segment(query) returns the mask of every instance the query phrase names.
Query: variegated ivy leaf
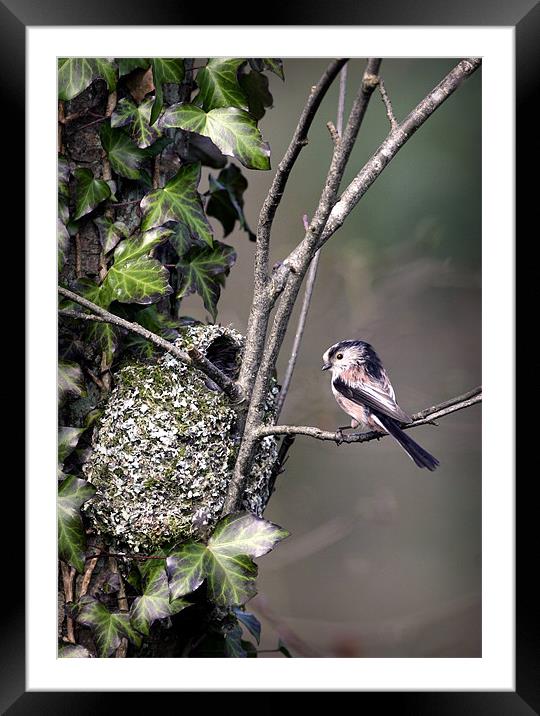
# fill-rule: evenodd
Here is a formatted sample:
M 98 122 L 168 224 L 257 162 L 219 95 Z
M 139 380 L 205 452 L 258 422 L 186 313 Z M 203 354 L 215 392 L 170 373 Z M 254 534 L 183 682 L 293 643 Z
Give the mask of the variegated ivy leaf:
M 237 220 L 242 228 L 248 233 L 249 239 L 254 241 L 256 237 L 247 224 L 243 209 L 244 204 L 243 195 L 248 185 L 247 181 L 240 171 L 235 165 L 231 164 L 218 175 L 217 179 L 210 175 L 209 181 L 210 189 L 210 197 L 206 207 L 207 215 L 216 217 L 222 223 L 225 237 L 232 231 Z
M 260 643 L 261 625 L 259 621 L 255 615 L 251 613 L 245 611 L 239 608 L 235 608 L 234 611 L 235 614 L 238 619 L 255 638 L 258 644 Z
M 138 68 L 147 69 L 150 65 L 150 60 L 143 58 L 118 58 L 119 76 L 121 77 L 130 73 L 134 70 Z
M 131 609 L 131 622 L 135 628 L 143 634 L 148 635 L 151 626 L 156 620 L 168 617 L 190 605 L 186 601 L 179 599 L 174 600 L 174 606 L 171 608 L 169 587 L 164 560 L 148 560 L 141 568 L 144 578 L 144 590 L 142 596 L 136 598 Z
M 172 288 L 168 283 L 169 275 L 168 270 L 156 260 L 143 255 L 132 260 L 115 262 L 108 272 L 104 282 L 110 291 L 113 299 L 125 303 L 132 303 L 151 304 L 172 293 Z
M 268 77 L 256 71 L 252 71 L 240 75 L 240 83 L 245 94 L 248 100 L 248 109 L 252 117 L 258 121 L 264 116 L 266 109 L 273 107 L 273 98 L 269 90 L 269 84 Z
M 176 551 L 169 556 L 166 561 L 167 572 L 169 577 L 169 584 L 171 599 L 176 599 L 193 592 L 203 583 L 205 576 L 204 568 L 206 549 L 205 545 L 197 542 L 190 542 L 184 544 Z
M 65 225 L 60 218 L 57 218 L 57 233 L 58 255 L 58 272 L 61 272 L 65 264 L 67 252 L 68 252 L 70 243 L 70 235 Z
M 84 570 L 85 560 L 84 556 L 86 544 L 84 530 L 80 514 L 80 506 L 95 494 L 95 490 L 87 481 L 69 475 L 61 484 L 58 490 L 57 507 L 58 535 L 58 547 L 61 558 L 75 568 L 81 574 Z
M 156 305 L 149 305 L 149 306 L 137 308 L 135 315 L 128 318 L 132 320 L 155 334 L 159 335 L 168 340 L 174 341 L 178 336 L 178 323 L 170 319 L 163 313 L 157 310 Z M 129 333 L 125 338 L 125 348 L 131 350 L 140 357 L 149 359 L 155 354 L 156 350 L 154 345 L 143 337 L 133 333 Z
M 219 606 L 225 607 L 243 604 L 256 594 L 256 586 L 255 582 L 258 570 L 254 562 L 246 555 L 236 555 L 232 556 L 215 552 L 208 545 L 205 557 L 205 570 L 210 600 Z
M 112 168 L 116 173 L 129 179 L 139 179 L 144 178 L 148 183 L 149 179 L 147 173 L 143 173 L 141 165 L 147 156 L 146 152 L 135 145 L 126 133 L 122 130 L 111 127 L 109 123 L 105 123 L 101 125 L 100 134 L 100 138 L 103 148 L 106 152 Z
M 58 432 L 58 460 L 59 464 L 63 464 L 68 456 L 71 454 L 77 445 L 81 436 L 84 432 L 86 428 L 66 427 L 61 427 Z
M 118 243 L 129 236 L 129 230 L 125 223 L 118 221 L 113 221 L 110 217 L 102 216 L 95 219 L 94 222 L 98 230 L 101 245 L 105 254 L 106 254 L 113 250 Z
M 239 83 L 238 76 L 238 69 L 246 60 L 237 58 L 211 58 L 205 67 L 198 70 L 196 81 L 201 91 L 196 99 L 206 112 L 216 108 L 233 107 L 248 110 L 247 98 Z
M 78 602 L 76 608 L 76 621 L 92 629 L 97 649 L 100 657 L 109 657 L 119 646 L 122 638 L 126 637 L 138 647 L 141 643 L 141 638 L 131 624 L 129 614 L 120 612 L 110 612 L 105 605 L 89 595 L 85 595 Z
M 103 58 L 60 58 L 58 61 L 58 95 L 60 100 L 70 100 L 77 96 L 89 86 L 93 80 L 99 77 L 103 78 L 107 83 L 109 91 L 113 91 L 116 86 L 116 69 L 114 64 L 111 60 Z
M 103 370 L 110 368 L 118 345 L 118 338 L 115 327 L 109 323 L 93 322 L 89 322 L 86 332 L 86 337 L 89 342 L 97 344 L 105 359 L 105 363 L 102 367 Z M 79 283 L 79 293 L 89 300 L 107 310 L 114 299 L 109 285 L 105 279 L 103 284 L 99 285 L 89 281 Z
M 92 654 L 84 647 L 78 644 L 64 644 L 59 647 L 58 654 L 58 658 L 92 658 Z
M 217 313 L 217 304 L 225 277 L 236 260 L 236 253 L 232 247 L 215 241 L 213 248 L 203 247 L 194 247 L 183 257 L 178 261 L 179 280 L 178 299 L 195 292 L 200 295 L 207 310 L 215 321 Z
M 210 138 L 223 154 L 235 157 L 248 168 L 262 170 L 270 169 L 270 147 L 263 139 L 255 121 L 248 112 L 234 107 L 218 108 L 206 112 L 202 109 L 192 104 L 177 103 L 168 108 L 160 119 L 160 126 L 164 128 L 180 128 L 187 131 L 201 134 Z
M 153 248 L 167 240 L 173 233 L 173 229 L 161 226 L 145 232 L 141 235 L 137 235 L 129 238 L 121 242 L 116 248 L 114 255 L 114 263 L 117 267 L 122 263 L 136 259 L 150 252 Z
M 184 78 L 184 63 L 182 59 L 164 58 L 154 58 L 151 62 L 152 66 L 153 80 L 155 88 L 155 100 L 151 110 L 150 125 L 154 124 L 159 116 L 163 107 L 163 84 L 168 83 L 180 84 Z
M 197 188 L 199 183 L 201 168 L 199 164 L 184 165 L 175 176 L 161 188 L 155 190 L 147 194 L 142 200 L 140 206 L 144 213 L 141 227 L 143 231 L 160 226 L 169 221 L 176 221 L 184 223 L 192 234 L 211 246 L 213 242 L 211 229 L 205 214 Z
M 162 133 L 156 124 L 150 127 L 150 119 L 154 98 L 148 98 L 142 101 L 140 105 L 136 105 L 128 96 L 119 102 L 111 117 L 111 126 L 116 128 L 129 126 L 131 135 L 139 148 L 145 148 L 151 146 Z
M 208 547 L 215 554 L 230 556 L 242 554 L 255 558 L 263 555 L 270 551 L 280 541 L 288 537 L 290 533 L 286 530 L 273 523 L 258 517 L 248 511 L 229 515 L 220 520 L 208 542 Z
M 82 371 L 80 367 L 77 363 L 68 361 L 60 361 L 58 368 L 58 395 L 60 403 L 69 395 L 77 397 L 87 396 L 86 385 Z
M 76 204 L 74 220 L 78 220 L 83 216 L 89 213 L 104 200 L 108 199 L 111 195 L 111 189 L 107 182 L 99 179 L 95 179 L 91 170 L 86 168 L 78 168 L 73 172 L 76 179 Z

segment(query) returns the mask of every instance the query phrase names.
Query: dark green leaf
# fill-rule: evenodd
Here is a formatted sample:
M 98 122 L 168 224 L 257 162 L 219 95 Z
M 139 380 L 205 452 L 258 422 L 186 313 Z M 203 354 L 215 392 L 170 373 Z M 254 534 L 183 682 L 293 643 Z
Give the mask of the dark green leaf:
M 247 654 L 242 643 L 242 629 L 237 625 L 224 633 L 226 655 L 230 658 L 246 658 Z
M 219 174 L 218 178 L 210 177 L 210 197 L 206 209 L 207 215 L 216 217 L 222 223 L 226 237 L 233 229 L 237 219 L 241 226 L 248 234 L 250 240 L 256 240 L 255 234 L 250 229 L 246 221 L 243 209 L 244 204 L 243 195 L 248 186 L 247 181 L 237 167 L 231 164 Z
M 196 81 L 200 89 L 200 98 L 204 111 L 209 111 L 216 108 L 231 107 L 247 110 L 248 106 L 247 99 L 238 81 L 238 69 L 246 60 L 235 58 L 211 58 L 205 67 L 198 70 Z
M 142 179 L 141 165 L 146 157 L 146 152 L 135 145 L 124 131 L 111 127 L 109 123 L 103 123 L 100 130 L 100 135 L 101 143 L 108 157 L 112 168 L 116 173 L 129 179 Z
M 227 164 L 227 159 L 216 146 L 208 137 L 190 132 L 185 132 L 186 139 L 182 148 L 181 156 L 185 164 L 199 162 L 206 166 L 214 168 L 222 168 Z
M 76 447 L 81 436 L 84 432 L 86 428 L 66 427 L 60 427 L 58 434 L 58 460 L 59 464 L 63 464 L 66 459 Z
M 212 601 L 219 606 L 225 607 L 243 604 L 256 594 L 255 580 L 257 575 L 257 567 L 249 557 L 241 554 L 233 556 L 215 551 L 208 545 L 205 557 L 205 570 L 208 586 L 209 595 Z
M 95 179 L 91 170 L 86 168 L 78 168 L 73 172 L 76 179 L 76 207 L 74 219 L 77 220 L 90 212 L 99 204 L 111 196 L 111 190 L 108 184 L 104 180 Z
M 130 73 L 134 70 L 138 68 L 146 69 L 150 66 L 150 62 L 148 59 L 140 58 L 118 58 L 119 74 L 120 78 L 121 77 Z
M 248 168 L 266 170 L 270 168 L 270 147 L 263 139 L 255 121 L 247 111 L 233 107 L 219 108 L 206 112 L 193 104 L 189 105 L 179 103 L 173 105 L 166 110 L 160 120 L 160 126 L 164 128 L 179 128 L 209 137 L 224 155 L 235 157 Z
M 169 242 L 173 247 L 180 258 L 184 257 L 185 255 L 192 247 L 197 246 L 202 247 L 207 246 L 204 242 L 197 237 L 193 236 L 189 228 L 184 224 L 179 222 L 173 223 L 168 224 L 172 227 L 172 233 L 169 238 Z
M 240 76 L 240 83 L 248 100 L 248 104 L 249 112 L 255 120 L 260 120 L 264 116 L 266 108 L 272 107 L 273 103 L 273 98 L 269 91 L 269 82 L 266 76 L 257 72 L 252 71 Z
M 99 77 L 103 78 L 107 83 L 109 91 L 113 91 L 116 86 L 116 69 L 113 62 L 104 58 L 60 58 L 58 61 L 58 95 L 60 100 L 71 100 L 82 92 L 91 84 L 93 80 Z
M 264 68 L 271 71 L 283 80 L 285 79 L 284 76 L 283 63 L 282 59 L 278 58 L 264 58 L 263 61 Z
M 76 613 L 76 618 L 78 622 L 92 629 L 98 652 L 101 657 L 109 657 L 119 646 L 122 638 L 126 637 L 138 646 L 141 642 L 141 638 L 134 629 L 127 613 L 111 612 L 101 603 L 89 595 L 85 595 L 78 602 Z
M 236 253 L 233 248 L 216 241 L 213 248 L 202 248 L 196 247 L 190 250 L 177 264 L 179 272 L 179 282 L 178 299 L 197 291 L 201 297 L 205 307 L 215 320 L 217 312 L 217 306 L 224 277 L 236 259 Z
M 231 556 L 239 554 L 248 555 L 254 558 L 266 554 L 280 541 L 288 537 L 290 533 L 282 528 L 249 512 L 242 512 L 226 516 L 218 523 L 208 543 L 208 547 L 215 554 Z
M 201 198 L 197 191 L 201 169 L 199 164 L 184 165 L 175 176 L 161 188 L 155 190 L 146 195 L 141 201 L 141 205 L 144 215 L 141 226 L 143 231 L 162 225 L 169 221 L 176 221 L 184 223 L 189 229 L 192 235 L 212 246 L 212 232 L 202 206 Z
M 251 613 L 242 610 L 238 608 L 234 608 L 234 612 L 239 621 L 242 623 L 255 638 L 258 644 L 260 643 L 261 625 L 259 621 L 255 615 Z
M 151 60 L 153 77 L 155 89 L 155 100 L 151 111 L 150 124 L 154 124 L 162 110 L 163 106 L 163 83 L 173 83 L 178 84 L 182 82 L 184 77 L 184 63 L 182 59 L 162 58 L 155 58 Z
M 65 225 L 60 218 L 57 218 L 57 232 L 58 254 L 58 272 L 61 272 L 65 264 L 67 252 L 68 252 L 70 243 L 70 235 Z
M 278 643 L 278 649 L 282 654 L 288 658 L 293 658 L 292 655 L 284 643 L 280 639 Z
M 131 99 L 126 97 L 119 102 L 111 117 L 111 127 L 121 127 L 130 126 L 130 133 L 140 149 L 148 147 L 155 142 L 162 133 L 160 129 L 155 125 L 150 127 L 150 119 L 154 98 L 148 98 L 142 101 L 140 105 L 136 105 Z
M 80 514 L 80 506 L 95 494 L 95 489 L 87 482 L 73 476 L 69 476 L 61 484 L 58 490 L 57 507 L 58 533 L 58 545 L 60 556 L 80 573 L 84 571 L 85 534 Z
M 193 592 L 201 585 L 204 580 L 204 564 L 206 549 L 203 544 L 195 542 L 190 542 L 183 545 L 176 551 L 168 557 L 166 562 L 169 579 L 169 583 L 171 598 L 173 600 Z
M 101 77 L 106 81 L 109 93 L 115 90 L 117 82 L 117 69 L 114 61 L 103 58 L 95 58 L 93 61 L 95 77 Z
M 138 309 L 135 315 L 130 319 L 152 332 L 169 340 L 175 340 L 178 336 L 178 323 L 168 318 L 167 315 L 157 310 L 156 305 L 150 305 L 143 308 Z M 149 358 L 153 356 L 156 350 L 153 344 L 137 334 L 130 333 L 126 337 L 125 347 L 131 350 L 141 357 Z
M 110 217 L 102 216 L 95 219 L 94 223 L 98 229 L 100 241 L 104 253 L 106 254 L 113 250 L 118 243 L 123 239 L 129 237 L 129 230 L 125 223 L 118 221 L 113 221 Z
M 169 277 L 168 270 L 157 261 L 146 256 L 140 256 L 134 260 L 117 262 L 110 268 L 104 282 L 110 290 L 114 300 L 126 303 L 135 303 L 148 304 L 156 302 L 161 298 L 172 293 L 172 289 L 168 283 Z
M 131 622 L 134 627 L 143 634 L 148 635 L 151 625 L 157 620 L 170 616 L 171 612 L 169 601 L 169 586 L 163 560 L 148 560 L 145 565 L 146 569 L 143 594 L 134 600 L 131 610 Z
M 60 361 L 58 368 L 58 392 L 59 402 L 61 402 L 69 395 L 79 397 L 86 396 L 87 392 L 84 377 L 81 368 L 77 363 L 66 361 Z
M 74 645 L 70 644 L 64 644 L 59 647 L 58 654 L 58 658 L 92 658 L 91 654 L 86 648 L 81 645 L 77 644 Z

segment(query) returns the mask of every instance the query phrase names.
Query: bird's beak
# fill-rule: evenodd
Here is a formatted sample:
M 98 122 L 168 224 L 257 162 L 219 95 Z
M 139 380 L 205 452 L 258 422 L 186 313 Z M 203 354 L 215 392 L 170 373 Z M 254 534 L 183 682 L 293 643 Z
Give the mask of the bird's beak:
M 324 362 L 321 369 L 323 371 L 327 370 L 331 368 L 331 363 L 329 362 Z

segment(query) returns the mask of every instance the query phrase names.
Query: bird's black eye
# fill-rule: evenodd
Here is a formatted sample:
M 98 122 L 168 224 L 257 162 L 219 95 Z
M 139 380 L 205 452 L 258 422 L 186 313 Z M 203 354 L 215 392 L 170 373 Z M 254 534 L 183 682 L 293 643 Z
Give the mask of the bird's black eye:
M 337 361 L 338 360 L 341 360 L 343 358 L 343 354 L 342 353 L 338 353 L 336 356 Z

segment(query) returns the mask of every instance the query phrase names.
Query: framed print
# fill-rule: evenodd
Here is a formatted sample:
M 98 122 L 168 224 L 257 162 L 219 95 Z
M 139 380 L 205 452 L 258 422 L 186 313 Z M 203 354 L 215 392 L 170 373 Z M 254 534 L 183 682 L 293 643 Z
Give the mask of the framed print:
M 5 619 L 2 706 L 9 714 L 103 709 L 103 692 L 257 692 L 354 691 L 363 699 L 386 699 L 418 713 L 475 711 L 531 713 L 537 708 L 534 614 L 526 557 L 532 543 L 528 484 L 516 485 L 514 419 L 514 222 L 529 186 L 514 198 L 514 132 L 529 115 L 537 71 L 538 7 L 416 6 L 339 7 L 308 14 L 296 8 L 270 26 L 229 25 L 218 8 L 212 25 L 198 25 L 200 11 L 179 12 L 167 1 L 152 11 L 116 3 L 111 8 L 50 2 L 35 8 L 3 2 L 3 85 L 10 95 L 8 136 L 13 137 L 13 118 L 26 112 L 26 180 L 20 160 L 11 162 L 10 183 L 26 184 L 28 448 L 25 496 L 14 491 L 9 503 L 26 509 L 26 587 L 19 576 Z M 58 512 L 52 474 L 59 463 Z

